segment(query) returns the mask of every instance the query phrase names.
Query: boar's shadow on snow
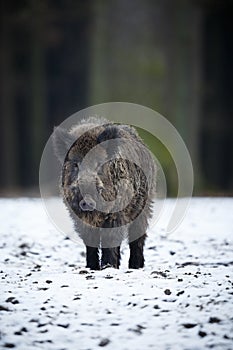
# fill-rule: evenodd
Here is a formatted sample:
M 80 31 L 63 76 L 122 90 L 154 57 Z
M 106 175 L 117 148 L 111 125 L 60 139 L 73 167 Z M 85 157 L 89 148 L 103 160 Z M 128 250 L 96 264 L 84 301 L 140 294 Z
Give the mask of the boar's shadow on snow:
M 106 119 L 97 117 L 90 117 L 80 121 L 69 130 L 59 127 L 55 128 L 53 135 L 53 144 L 55 153 L 61 164 L 60 193 L 74 223 L 75 229 L 86 246 L 86 266 L 96 270 L 110 266 L 119 269 L 120 261 L 120 246 L 124 238 L 128 240 L 130 250 L 129 267 L 135 269 L 144 267 L 144 256 L 143 251 L 149 219 L 152 215 L 152 205 L 156 191 L 156 168 L 153 156 L 141 139 L 134 128 L 127 125 L 115 124 Z

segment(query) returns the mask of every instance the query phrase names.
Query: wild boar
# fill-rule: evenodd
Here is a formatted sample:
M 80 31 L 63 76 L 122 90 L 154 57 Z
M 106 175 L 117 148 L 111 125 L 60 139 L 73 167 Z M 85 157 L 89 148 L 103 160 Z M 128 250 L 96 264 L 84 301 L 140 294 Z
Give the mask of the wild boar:
M 152 205 L 156 192 L 156 165 L 152 155 L 139 136 L 135 128 L 127 125 L 115 124 L 106 119 L 97 117 L 90 117 L 80 121 L 69 130 L 65 130 L 60 127 L 54 128 L 53 141 L 55 152 L 62 165 L 60 187 L 60 192 L 73 220 L 75 229 L 86 246 L 86 267 L 96 270 L 110 266 L 119 269 L 120 261 L 120 247 L 124 238 L 128 240 L 130 251 L 129 268 L 137 269 L 144 267 L 144 256 L 143 251 L 149 219 L 152 215 Z

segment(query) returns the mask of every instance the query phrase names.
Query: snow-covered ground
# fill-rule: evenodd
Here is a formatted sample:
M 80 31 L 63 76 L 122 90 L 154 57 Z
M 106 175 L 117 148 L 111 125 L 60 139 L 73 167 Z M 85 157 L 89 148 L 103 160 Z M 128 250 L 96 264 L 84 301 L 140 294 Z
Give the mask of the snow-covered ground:
M 148 237 L 145 252 L 146 264 L 143 270 L 131 270 L 127 269 L 128 249 L 124 244 L 121 268 L 117 270 L 111 268 L 95 272 L 85 268 L 84 246 L 73 242 L 57 232 L 47 216 L 39 199 L 0 199 L 0 276 L 1 280 L 0 295 L 0 348 L 15 348 L 21 350 L 41 349 L 52 350 L 78 349 L 83 350 L 104 348 L 122 350 L 173 349 L 233 349 L 233 199 L 214 198 L 194 199 L 182 224 L 174 233 L 166 236 L 165 231 L 166 219 L 174 201 L 166 200 L 165 211 L 157 225 L 152 229 Z

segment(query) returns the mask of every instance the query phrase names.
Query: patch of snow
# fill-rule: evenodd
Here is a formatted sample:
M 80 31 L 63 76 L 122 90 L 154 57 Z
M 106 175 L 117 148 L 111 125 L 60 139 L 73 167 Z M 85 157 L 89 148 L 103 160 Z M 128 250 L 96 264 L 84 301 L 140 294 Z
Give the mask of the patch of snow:
M 20 199 L 0 199 L 0 269 L 1 287 L 0 302 L 0 348 L 15 348 L 20 350 L 43 349 L 49 350 L 74 349 L 86 350 L 99 348 L 128 350 L 133 349 L 167 349 L 232 349 L 233 341 L 233 214 L 233 199 L 225 198 L 193 198 L 190 207 L 180 227 L 174 232 L 167 236 L 165 231 L 171 211 L 174 206 L 174 200 L 166 200 L 164 211 L 157 224 L 149 231 L 145 249 L 146 267 L 140 270 L 129 270 L 127 266 L 129 254 L 126 244 L 122 248 L 122 261 L 119 271 L 111 268 L 100 271 L 91 271 L 85 267 L 85 250 L 83 245 L 74 243 L 57 231 L 47 216 L 39 199 L 18 198 Z

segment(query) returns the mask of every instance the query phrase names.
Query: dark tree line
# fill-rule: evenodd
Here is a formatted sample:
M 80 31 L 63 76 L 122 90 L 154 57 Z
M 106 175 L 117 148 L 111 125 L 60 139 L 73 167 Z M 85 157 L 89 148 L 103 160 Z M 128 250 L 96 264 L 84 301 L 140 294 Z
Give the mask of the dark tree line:
M 138 103 L 155 109 L 168 118 L 176 127 L 187 144 L 193 160 L 196 180 L 196 194 L 233 193 L 233 105 L 232 101 L 233 81 L 232 71 L 233 53 L 232 39 L 233 35 L 233 0 L 145 0 L 94 0 L 23 0 L 1 0 L 0 17 L 0 134 L 0 193 L 4 194 L 33 189 L 38 190 L 38 171 L 41 153 L 46 141 L 54 127 L 74 112 L 93 104 L 114 101 L 122 101 Z M 161 151 L 163 165 L 167 171 L 169 182 L 169 190 L 172 195 L 175 191 L 176 178 L 174 166 L 165 152 Z M 151 148 L 156 152 L 157 144 L 148 138 Z
M 66 117 L 87 105 L 88 83 L 89 42 L 88 38 L 89 34 L 90 14 L 89 1 L 38 1 L 34 0 L 24 1 L 1 1 L 1 120 L 0 124 L 1 130 L 1 159 L 0 188 L 6 188 L 16 190 L 20 188 L 36 187 L 38 183 L 38 172 L 41 153 L 46 141 L 53 129 L 54 125 L 58 124 Z

